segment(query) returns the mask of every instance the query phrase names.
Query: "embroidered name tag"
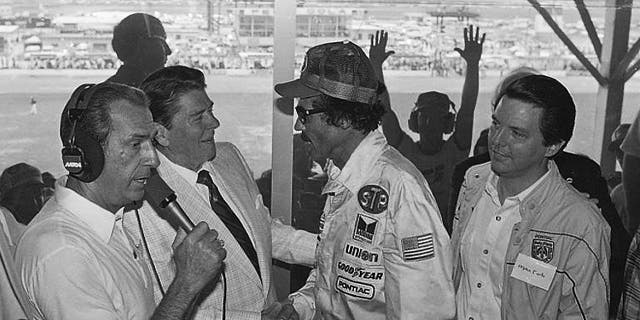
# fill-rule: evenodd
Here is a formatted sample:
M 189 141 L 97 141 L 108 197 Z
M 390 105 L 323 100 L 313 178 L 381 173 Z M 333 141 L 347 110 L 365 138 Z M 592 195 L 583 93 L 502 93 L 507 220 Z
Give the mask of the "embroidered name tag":
M 544 290 L 548 290 L 555 275 L 557 267 L 552 265 L 532 258 L 523 254 L 518 254 L 512 272 L 510 276 L 542 289 Z

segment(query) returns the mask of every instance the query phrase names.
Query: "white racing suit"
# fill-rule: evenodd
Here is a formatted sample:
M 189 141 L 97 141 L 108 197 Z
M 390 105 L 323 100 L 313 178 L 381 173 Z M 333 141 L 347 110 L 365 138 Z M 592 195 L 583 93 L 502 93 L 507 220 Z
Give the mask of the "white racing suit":
M 370 133 L 359 145 L 341 170 L 330 162 L 328 166 L 329 180 L 323 191 L 327 198 L 320 224 L 321 231 L 316 252 L 317 267 L 312 270 L 305 286 L 289 297 L 301 319 L 450 319 L 455 316 L 455 297 L 452 279 L 452 261 L 450 241 L 442 223 L 435 200 L 422 174 L 394 148 L 390 147 L 381 133 L 377 130 Z

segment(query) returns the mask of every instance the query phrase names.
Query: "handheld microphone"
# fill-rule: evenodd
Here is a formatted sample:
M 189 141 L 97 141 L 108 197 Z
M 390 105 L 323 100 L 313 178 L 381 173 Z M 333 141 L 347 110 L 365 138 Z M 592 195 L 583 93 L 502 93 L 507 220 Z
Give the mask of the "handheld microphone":
M 178 223 L 181 228 L 188 233 L 193 230 L 195 226 L 176 200 L 176 196 L 175 193 L 158 174 L 157 170 L 153 169 L 145 187 L 145 194 L 144 198 L 147 199 L 154 208 L 161 208 L 165 215 L 168 214 L 168 216 L 163 218 L 168 220 L 172 220 Z M 224 270 L 223 268 L 221 272 L 221 277 L 223 284 L 223 296 L 222 319 L 226 320 L 226 312 L 227 290 L 226 278 Z M 160 287 L 164 297 L 164 291 L 161 284 Z M 159 284 L 160 282 L 156 271 L 156 277 Z
M 152 174 L 149 178 L 145 187 L 146 198 L 150 201 L 153 207 L 160 207 L 167 213 L 171 215 L 166 218 L 173 218 L 174 221 L 178 223 L 181 228 L 188 233 L 192 231 L 195 226 L 176 200 L 176 196 L 174 192 L 159 175 L 154 169 Z

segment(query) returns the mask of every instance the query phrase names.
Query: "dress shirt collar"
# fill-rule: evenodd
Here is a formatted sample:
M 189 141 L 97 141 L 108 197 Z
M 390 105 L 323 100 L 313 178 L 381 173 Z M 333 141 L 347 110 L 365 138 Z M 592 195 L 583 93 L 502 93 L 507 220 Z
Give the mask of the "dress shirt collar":
M 67 176 L 64 176 L 56 181 L 56 185 L 54 195 L 56 202 L 63 208 L 75 215 L 81 221 L 87 225 L 106 243 L 110 242 L 117 216 L 121 219 L 124 207 L 121 208 L 114 214 L 94 203 L 70 189 L 66 187 Z
M 355 193 L 362 184 L 368 178 L 371 173 L 371 169 L 387 145 L 386 137 L 377 129 L 369 133 L 360 143 L 356 148 L 347 161 L 341 171 L 332 161 L 329 161 L 327 167 L 329 182 L 322 193 L 334 192 L 335 183 L 346 186 L 351 192 Z
M 552 163 L 550 160 L 547 166 L 548 168 L 547 172 L 532 184 L 524 190 L 514 196 L 508 197 L 504 200 L 511 200 L 516 201 L 519 203 L 523 201 L 531 192 L 547 178 L 552 170 Z M 498 206 L 501 206 L 499 199 L 497 188 L 498 180 L 499 178 L 492 170 L 489 174 L 488 180 L 485 185 L 485 191 Z
M 177 164 L 168 159 L 162 152 L 158 152 L 158 156 L 161 163 L 166 164 L 176 171 L 180 177 L 184 178 L 191 186 L 196 186 L 197 177 L 199 172 L 206 169 L 204 164 L 202 167 L 197 173 L 192 170 Z

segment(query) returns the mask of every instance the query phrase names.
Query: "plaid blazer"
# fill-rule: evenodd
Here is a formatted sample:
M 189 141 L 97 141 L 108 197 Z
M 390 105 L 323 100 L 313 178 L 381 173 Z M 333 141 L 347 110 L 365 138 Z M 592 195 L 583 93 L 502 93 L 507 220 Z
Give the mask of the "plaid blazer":
M 204 221 L 219 233 L 219 238 L 224 240 L 227 253 L 225 261 L 225 271 L 227 287 L 227 319 L 260 319 L 262 311 L 270 307 L 276 300 L 275 288 L 272 284 L 271 257 L 290 263 L 313 265 L 315 260 L 316 235 L 295 229 L 271 218 L 268 210 L 264 205 L 250 169 L 237 148 L 232 143 L 216 143 L 217 154 L 214 160 L 203 165 L 204 169 L 208 170 L 223 196 L 235 214 L 241 215 L 246 223 L 244 227 L 254 241 L 262 279 L 258 276 L 249 260 L 236 240 L 211 208 L 209 202 L 169 165 L 162 162 L 157 169 L 160 175 L 176 193 L 178 201 L 184 210 L 194 223 Z M 176 230 L 165 220 L 158 216 L 148 203 L 144 202 L 139 211 L 141 231 L 134 211 L 124 215 L 124 225 L 129 232 L 138 238 L 134 240 L 138 245 L 145 245 L 141 238 L 143 234 L 152 259 L 145 255 L 148 264 L 156 269 L 162 286 L 166 292 L 175 275 L 175 267 L 172 257 L 172 243 L 176 235 Z M 194 319 L 221 319 L 223 295 L 223 285 L 220 280 L 210 294 L 203 299 L 196 312 Z M 157 304 L 163 298 L 156 284 L 154 291 Z

